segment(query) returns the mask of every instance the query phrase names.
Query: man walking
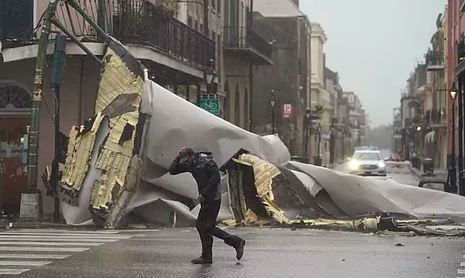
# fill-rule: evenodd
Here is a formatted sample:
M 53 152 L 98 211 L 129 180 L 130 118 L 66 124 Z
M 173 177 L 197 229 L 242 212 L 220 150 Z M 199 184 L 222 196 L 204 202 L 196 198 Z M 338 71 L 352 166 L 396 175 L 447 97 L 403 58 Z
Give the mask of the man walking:
M 217 165 L 212 159 L 208 159 L 199 153 L 195 153 L 191 148 L 182 148 L 172 164 L 169 171 L 171 175 L 174 175 L 186 172 L 190 172 L 193 176 L 197 183 L 199 195 L 198 199 L 201 205 L 200 211 L 196 223 L 196 227 L 200 237 L 202 245 L 202 253 L 200 257 L 190 261 L 194 264 L 212 264 L 212 254 L 213 236 L 222 239 L 227 244 L 236 249 L 236 257 L 239 261 L 243 256 L 245 241 L 237 236 L 231 235 L 216 226 L 216 220 L 220 209 L 221 199 L 220 172 Z

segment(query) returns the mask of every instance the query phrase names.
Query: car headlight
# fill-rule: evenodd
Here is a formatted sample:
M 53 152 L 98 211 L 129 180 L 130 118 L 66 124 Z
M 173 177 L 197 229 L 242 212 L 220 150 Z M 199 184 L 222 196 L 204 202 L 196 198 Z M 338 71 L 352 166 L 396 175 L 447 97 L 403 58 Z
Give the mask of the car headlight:
M 349 166 L 350 170 L 355 170 L 359 169 L 360 165 L 360 163 L 359 162 L 355 160 L 351 160 L 349 163 Z
M 385 163 L 381 161 L 382 162 L 380 162 L 377 164 L 379 168 L 383 168 L 387 165 Z

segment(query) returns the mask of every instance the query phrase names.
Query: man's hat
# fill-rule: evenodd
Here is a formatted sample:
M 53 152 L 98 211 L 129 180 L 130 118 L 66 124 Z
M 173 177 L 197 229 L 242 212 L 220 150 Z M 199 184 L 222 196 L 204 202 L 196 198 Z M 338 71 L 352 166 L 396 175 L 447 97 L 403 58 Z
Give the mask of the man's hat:
M 192 148 L 182 148 L 179 153 L 180 159 L 180 163 L 184 163 L 194 156 L 194 152 Z

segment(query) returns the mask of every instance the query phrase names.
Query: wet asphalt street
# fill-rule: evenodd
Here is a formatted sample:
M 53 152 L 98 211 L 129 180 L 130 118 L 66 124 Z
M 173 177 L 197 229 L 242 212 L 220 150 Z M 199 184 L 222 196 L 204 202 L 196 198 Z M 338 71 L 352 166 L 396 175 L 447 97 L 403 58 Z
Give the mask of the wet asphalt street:
M 345 278 L 349 277 L 408 278 L 434 278 L 461 277 L 457 273 L 465 253 L 465 240 L 458 238 L 395 237 L 342 232 L 280 229 L 256 229 L 249 228 L 230 231 L 247 239 L 246 252 L 242 261 L 238 262 L 234 259 L 235 252 L 219 241 L 215 241 L 214 262 L 211 266 L 193 265 L 188 261 L 199 254 L 200 247 L 196 231 L 192 229 L 180 229 L 141 231 L 133 232 L 121 231 L 117 234 L 84 234 L 81 239 L 89 241 L 92 237 L 94 242 L 108 240 L 104 244 L 79 251 L 73 250 L 50 248 L 48 252 L 32 246 L 20 251 L 4 247 L 5 241 L 0 242 L 0 277 L 134 277 L 222 277 L 310 277 Z M 21 261 L 25 264 L 32 261 L 45 261 L 40 256 L 58 256 L 66 253 L 66 258 L 48 259 L 48 263 L 41 266 L 3 266 L 6 262 Z M 51 231 L 57 233 L 49 239 L 55 241 L 63 237 L 81 238 L 78 234 L 73 234 Z M 39 238 L 41 234 L 35 236 L 40 230 L 19 234 L 18 242 L 26 237 Z M 19 269 L 25 271 L 17 275 L 2 275 L 2 269 Z M 17 231 L 13 230 L 6 235 L 0 232 L 0 240 L 10 237 L 18 237 Z M 18 259 L 29 254 L 30 259 Z M 404 246 L 395 246 L 400 243 Z

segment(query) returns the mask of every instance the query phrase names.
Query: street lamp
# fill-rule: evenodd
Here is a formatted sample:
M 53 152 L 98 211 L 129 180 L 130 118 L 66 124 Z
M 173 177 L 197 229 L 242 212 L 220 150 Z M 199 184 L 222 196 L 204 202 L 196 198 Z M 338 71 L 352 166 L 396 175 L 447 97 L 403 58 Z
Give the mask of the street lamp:
M 317 158 L 315 162 L 315 165 L 320 166 L 322 165 L 322 160 L 320 155 L 321 141 L 321 132 L 322 130 L 321 123 L 318 123 L 317 129 L 316 129 L 318 136 L 317 154 Z
M 451 141 L 452 149 L 452 156 L 450 159 L 450 166 L 448 170 L 449 190 L 450 192 L 455 193 L 457 192 L 456 177 L 456 164 L 455 143 L 455 100 L 457 96 L 458 93 L 454 82 L 450 91 L 449 92 L 450 97 L 452 101 L 452 116 L 451 114 L 452 122 L 452 128 L 451 126 L 452 134 L 452 143 Z
M 275 134 L 275 116 L 276 98 L 276 94 L 275 90 L 271 90 L 270 93 L 270 104 L 272 111 L 272 134 Z
M 207 95 L 214 94 L 215 80 L 217 76 L 217 74 L 214 67 L 214 60 L 212 59 L 210 59 L 209 64 L 204 72 L 204 80 L 206 84 L 207 88 Z
M 311 109 L 309 108 L 306 109 L 305 118 L 305 127 L 304 136 L 305 134 L 304 141 L 304 148 L 305 156 L 309 157 L 308 156 L 308 150 L 309 132 L 311 120 Z

